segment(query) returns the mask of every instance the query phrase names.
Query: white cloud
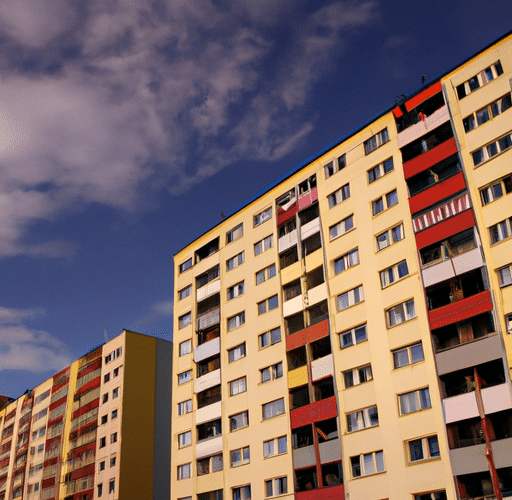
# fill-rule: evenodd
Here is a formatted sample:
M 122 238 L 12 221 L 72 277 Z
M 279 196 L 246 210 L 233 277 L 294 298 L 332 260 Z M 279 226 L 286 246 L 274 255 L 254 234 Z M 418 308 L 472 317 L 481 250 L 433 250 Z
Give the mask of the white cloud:
M 376 2 L 332 2 L 313 11 L 306 0 L 216 2 L 200 0 L 138 0 L 67 2 L 63 0 L 7 0 L 0 5 L 0 28 L 6 36 L 0 62 L 0 227 L 0 255 L 70 256 L 74 248 L 67 242 L 58 241 L 27 244 L 25 237 L 33 221 L 51 220 L 59 214 L 95 201 L 124 210 L 140 210 L 139 198 L 142 185 L 180 193 L 245 157 L 274 162 L 285 156 L 313 129 L 313 124 L 299 118 L 315 83 L 322 79 L 340 53 L 352 29 L 371 24 L 377 15 Z
M 150 309 L 162 315 L 167 316 L 172 316 L 173 310 L 173 303 L 172 298 L 168 300 L 160 301 L 151 305 Z
M 25 322 L 41 317 L 46 313 L 43 308 L 25 309 L 16 309 L 0 307 L 0 370 L 22 370 L 37 373 L 53 370 L 58 371 L 72 362 L 72 358 L 63 342 L 45 331 L 32 329 L 26 326 Z

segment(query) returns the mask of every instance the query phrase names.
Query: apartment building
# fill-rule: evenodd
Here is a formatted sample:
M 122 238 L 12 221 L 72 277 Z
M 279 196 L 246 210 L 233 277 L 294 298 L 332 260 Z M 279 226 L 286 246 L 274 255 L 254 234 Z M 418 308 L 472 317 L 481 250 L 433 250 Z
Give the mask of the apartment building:
M 106 499 L 111 500 L 134 498 L 167 500 L 169 496 L 170 410 L 171 389 L 170 380 L 172 358 L 170 342 L 125 330 L 121 335 L 91 351 L 54 376 L 5 406 L 0 412 L 0 499 L 47 500 L 55 499 L 76 500 Z
M 512 494 L 512 399 L 510 371 L 512 364 L 512 115 L 511 103 L 512 41 L 511 32 L 460 65 L 418 89 L 373 119 L 296 167 L 242 205 L 216 226 L 175 255 L 175 302 L 173 374 L 171 500 L 239 500 L 271 498 L 377 500 L 499 499 Z

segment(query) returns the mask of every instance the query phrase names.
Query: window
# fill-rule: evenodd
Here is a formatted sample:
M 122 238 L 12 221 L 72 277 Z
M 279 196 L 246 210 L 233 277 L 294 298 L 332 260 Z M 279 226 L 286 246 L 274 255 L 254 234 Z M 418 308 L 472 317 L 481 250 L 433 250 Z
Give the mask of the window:
M 106 446 L 106 437 L 101 437 L 100 439 L 100 443 L 99 448 L 102 448 Z
M 341 294 L 337 296 L 338 311 L 341 311 L 364 300 L 364 296 L 362 284 L 360 286 Z
M 108 401 L 109 396 L 108 393 L 105 393 L 103 396 L 103 403 L 109 402 Z
M 340 343 L 340 348 L 343 349 L 367 340 L 367 334 L 366 323 L 355 327 L 349 330 L 339 333 Z
M 283 371 L 282 362 L 278 363 L 267 367 L 260 370 L 261 376 L 261 383 L 265 383 L 275 379 L 283 377 Z
M 504 194 L 508 194 L 512 192 L 512 174 L 509 175 L 501 179 L 495 181 L 487 187 L 480 189 L 480 194 L 483 207 L 488 204 L 497 199 L 501 198 Z
M 178 403 L 178 415 L 181 415 L 192 412 L 192 400 L 190 399 L 183 402 Z
M 113 372 L 113 376 L 114 378 L 118 376 L 119 374 L 119 372 L 120 368 L 118 367 L 114 369 Z
M 363 383 L 369 381 L 373 379 L 372 372 L 370 364 L 364 366 L 343 372 L 344 382 L 345 388 L 349 388 Z
M 50 394 L 50 390 L 48 390 L 43 393 L 35 398 L 35 404 L 38 404 L 47 398 Z
M 445 490 L 441 490 L 439 491 L 426 493 L 418 494 L 414 495 L 414 500 L 447 500 L 447 498 Z
M 177 479 L 180 480 L 186 479 L 191 477 L 191 465 L 192 464 L 188 463 L 187 464 L 179 465 L 177 468 Z
M 187 326 L 191 324 L 192 316 L 191 317 L 191 312 L 188 313 L 179 317 L 178 322 L 179 320 L 179 329 L 185 328 Z
M 245 322 L 245 312 L 243 311 L 230 318 L 228 318 L 227 323 L 227 330 L 228 332 L 243 325 Z
M 272 207 L 268 207 L 268 208 L 259 213 L 255 215 L 254 216 L 254 227 L 256 227 L 268 220 L 271 219 L 272 215 Z
M 101 425 L 103 425 L 107 423 L 108 419 L 108 415 L 103 415 L 101 418 Z
M 278 297 L 279 296 L 275 295 L 257 304 L 258 308 L 258 316 L 278 307 Z
M 287 477 L 281 477 L 279 478 L 265 480 L 265 496 L 268 497 L 276 496 L 287 493 Z
M 122 353 L 122 348 L 120 347 L 105 356 L 105 364 L 106 364 L 119 357 Z
M 365 155 L 369 154 L 384 144 L 389 141 L 389 136 L 387 128 L 385 128 L 365 141 L 364 142 L 364 147 Z
M 222 453 L 215 455 L 197 460 L 197 475 L 199 476 L 223 470 L 223 457 Z
M 507 314 L 505 317 L 506 329 L 508 334 L 511 334 L 512 332 L 512 314 Z
M 105 470 L 106 466 L 106 462 L 105 461 L 101 461 L 99 464 L 99 471 L 101 471 Z
M 344 234 L 350 230 L 354 227 L 353 219 L 353 215 L 351 215 L 334 225 L 329 228 L 330 240 L 332 240 Z
M 379 425 L 377 406 L 371 406 L 371 407 L 360 410 L 350 413 L 346 415 L 347 425 L 347 432 L 353 432 L 367 428 L 373 427 Z
M 223 500 L 223 490 L 222 489 L 199 494 L 197 496 L 197 500 Z M 178 500 L 192 500 L 191 496 L 186 498 L 180 499 Z
M 329 209 L 339 204 L 343 201 L 350 197 L 350 188 L 348 183 L 343 186 L 328 196 Z
M 110 468 L 115 467 L 116 463 L 116 458 L 115 456 L 110 458 Z
M 111 414 L 111 419 L 116 419 L 118 415 L 118 410 L 116 409 L 117 410 L 113 410 Z
M 468 132 L 472 130 L 502 113 L 512 106 L 511 95 L 510 93 L 493 102 L 492 103 L 463 119 L 463 123 L 465 131 Z
M 273 264 L 257 272 L 256 273 L 256 285 L 259 285 L 264 282 L 275 276 L 276 276 L 276 268 L 275 264 Z
M 242 237 L 243 235 L 243 223 L 241 223 L 234 228 L 226 233 L 226 244 L 228 244 Z
M 263 333 L 258 336 L 259 348 L 264 348 L 277 343 L 281 341 L 281 331 L 279 326 L 267 332 Z
M 379 214 L 385 210 L 390 208 L 398 203 L 398 197 L 396 189 L 388 193 L 384 196 L 377 199 L 372 202 L 372 213 L 374 217 Z
M 403 415 L 415 412 L 432 407 L 431 404 L 428 388 L 425 388 L 399 395 L 400 414 Z
M 359 264 L 358 248 L 356 248 L 334 260 L 334 270 L 336 275 L 349 268 L 358 264 Z
M 281 436 L 270 440 L 263 442 L 263 454 L 265 458 L 278 454 L 287 453 L 287 436 Z
M 249 446 L 239 449 L 230 451 L 231 467 L 236 467 L 250 463 L 250 450 Z
M 110 480 L 109 483 L 109 494 L 114 493 L 115 491 L 115 480 Z
M 186 432 L 178 434 L 178 440 L 179 448 L 182 448 L 191 445 L 192 443 L 191 435 L 191 431 L 186 431 Z
M 496 78 L 503 73 L 503 69 L 499 60 L 498 61 L 472 77 L 468 80 L 461 84 L 456 87 L 457 91 L 458 98 L 461 99 Z
M 178 375 L 178 384 L 180 385 L 190 381 L 191 379 L 191 370 L 188 370 L 179 374 Z
M 424 356 L 421 342 L 402 348 L 392 351 L 393 355 L 394 367 L 395 369 L 419 362 L 424 360 Z
M 346 167 L 346 154 L 343 154 L 335 160 L 331 162 L 324 166 L 325 177 L 326 179 L 333 175 L 335 173 Z
M 103 484 L 101 483 L 97 485 L 97 496 L 100 497 L 102 496 L 103 490 Z
M 231 258 L 226 261 L 226 270 L 229 271 L 235 268 L 244 263 L 244 252 L 240 252 L 240 253 Z
M 416 317 L 414 301 L 413 299 L 407 301 L 390 308 L 386 311 L 386 315 L 388 327 L 391 327 L 410 320 Z
M 262 416 L 264 420 L 283 414 L 284 414 L 285 410 L 284 403 L 284 399 L 282 398 L 262 405 Z
M 381 287 L 384 288 L 401 279 L 409 274 L 408 268 L 406 260 L 404 260 L 380 272 Z
M 256 256 L 262 253 L 272 247 L 273 247 L 273 235 L 270 235 L 265 238 L 254 244 L 254 255 Z
M 190 353 L 191 351 L 191 339 L 187 339 L 189 340 L 184 341 L 179 344 L 179 356 L 183 356 Z
M 244 293 L 244 281 L 242 281 L 232 286 L 227 289 L 227 300 L 230 300 Z
M 377 247 L 378 251 L 379 251 L 403 239 L 404 237 L 403 225 L 402 223 L 376 236 Z
M 489 231 L 491 243 L 492 245 L 508 238 L 512 235 L 512 219 L 506 219 L 497 224 L 489 227 Z
M 114 388 L 112 392 L 112 398 L 114 399 L 118 397 L 119 395 L 119 388 Z
M 228 357 L 229 363 L 236 361 L 246 356 L 246 347 L 245 342 L 233 348 L 228 350 Z
M 393 158 L 391 157 L 378 165 L 367 171 L 368 177 L 368 183 L 372 183 L 381 177 L 394 170 Z
M 182 289 L 183 290 L 178 291 L 178 300 L 182 300 L 191 295 L 192 287 L 192 285 L 189 285 Z
M 479 165 L 506 150 L 512 146 L 512 134 L 508 133 L 496 141 L 494 141 L 481 148 L 477 150 L 472 153 L 473 162 L 475 167 L 479 166 Z
M 232 489 L 232 499 L 235 500 L 247 500 L 251 499 L 251 489 L 250 485 L 246 485 L 246 486 L 237 487 Z
M 249 425 L 248 418 L 248 411 L 245 411 L 240 413 L 233 415 L 229 417 L 230 423 L 230 431 L 232 432 L 239 429 L 246 427 Z
M 504 287 L 512 284 L 512 278 L 511 271 L 512 265 L 509 264 L 509 265 L 497 270 L 500 287 Z
M 110 379 L 110 373 L 108 373 L 104 375 L 104 383 L 107 383 Z
M 117 436 L 118 438 L 117 432 L 112 434 L 111 433 L 110 442 L 112 444 L 113 444 L 117 442 Z
M 437 436 L 432 436 L 423 438 L 412 440 L 408 442 L 409 456 L 409 460 L 411 463 L 432 458 L 440 457 L 440 454 Z
M 246 378 L 245 376 L 240 378 L 233 381 L 229 382 L 230 396 L 233 396 L 241 393 L 246 392 Z
M 192 258 L 190 258 L 187 260 L 179 265 L 179 272 L 182 273 L 192 267 Z
M 383 452 L 382 450 L 349 458 L 351 461 L 352 477 L 356 478 L 373 474 L 385 471 Z

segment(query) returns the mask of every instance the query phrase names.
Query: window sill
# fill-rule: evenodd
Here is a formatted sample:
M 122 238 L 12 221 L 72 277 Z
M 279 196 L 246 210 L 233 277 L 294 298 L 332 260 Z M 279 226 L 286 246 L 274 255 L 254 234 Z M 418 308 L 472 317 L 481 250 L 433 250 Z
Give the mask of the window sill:
M 361 304 L 364 304 L 365 302 L 365 300 L 363 300 L 355 304 L 349 306 L 343 309 L 339 310 L 337 310 L 337 313 L 341 313 L 353 308 Z
M 418 319 L 417 315 L 416 317 L 409 319 L 406 320 L 396 324 L 395 325 L 391 325 L 387 324 L 387 330 L 392 329 L 402 325 Z
M 408 466 L 420 465 L 421 464 L 428 463 L 436 461 L 441 460 L 441 456 L 436 456 L 438 457 L 432 457 L 421 459 L 414 461 L 410 461 L 408 462 Z

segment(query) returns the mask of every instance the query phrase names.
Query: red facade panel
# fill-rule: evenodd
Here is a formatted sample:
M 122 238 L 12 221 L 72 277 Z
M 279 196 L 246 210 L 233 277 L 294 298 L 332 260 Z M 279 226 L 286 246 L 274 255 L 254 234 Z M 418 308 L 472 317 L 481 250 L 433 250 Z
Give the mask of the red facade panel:
M 490 290 L 486 290 L 477 294 L 448 305 L 429 311 L 429 317 L 430 327 L 432 330 L 461 321 L 466 319 L 493 310 Z
M 406 107 L 408 111 L 412 110 L 420 104 L 436 94 L 442 91 L 442 87 L 440 82 L 438 81 L 431 86 L 416 95 L 406 102 Z
M 446 220 L 415 234 L 417 248 L 421 249 L 429 245 L 447 238 L 455 234 L 470 228 L 476 224 L 472 210 L 466 210 Z
M 285 211 L 281 208 L 278 209 L 277 221 L 277 225 L 279 226 L 291 219 L 293 218 L 298 211 L 298 207 L 297 203 L 294 203 L 289 209 Z
M 410 198 L 409 199 L 410 210 L 412 214 L 416 213 L 455 194 L 456 193 L 465 189 L 466 185 L 462 171 L 455 175 L 433 186 Z
M 78 417 L 99 406 L 99 398 L 98 398 L 83 406 L 79 409 L 74 412 L 72 416 L 73 420 L 74 419 Z
M 88 373 L 92 372 L 101 367 L 101 358 L 98 358 L 98 359 L 89 365 L 79 371 L 77 375 L 77 379 L 81 378 L 83 376 Z
M 42 480 L 41 487 L 43 489 L 45 489 L 54 486 L 56 482 L 55 477 L 54 475 L 53 477 L 47 478 Z
M 442 143 L 430 150 L 408 161 L 403 164 L 404 176 L 406 180 L 415 175 L 429 168 L 452 155 L 457 153 L 457 146 L 454 138 L 450 138 L 450 139 Z
M 286 347 L 287 351 L 289 351 L 299 347 L 307 343 L 310 343 L 321 338 L 328 336 L 329 334 L 328 319 L 325 320 L 297 332 L 291 335 L 286 338 Z
M 80 389 L 75 392 L 75 396 L 82 393 L 86 392 L 89 390 L 94 389 L 100 387 L 101 383 L 101 376 L 98 376 L 98 377 L 94 379 L 83 385 Z
M 342 484 L 325 488 L 306 491 L 300 492 L 295 493 L 295 500 L 337 500 L 345 498 L 344 495 L 344 485 Z
M 94 474 L 95 470 L 95 465 L 96 464 L 92 463 L 85 466 L 75 470 L 71 473 L 71 480 L 75 480 L 92 475 Z
M 332 397 L 312 403 L 308 405 L 291 411 L 291 425 L 292 429 L 316 422 L 335 417 L 337 416 L 336 396 L 332 396 Z
M 299 197 L 298 202 L 298 210 L 301 210 L 305 208 L 310 205 L 317 200 L 318 200 L 318 189 L 315 187 L 309 192 Z
M 50 404 L 49 409 L 49 411 L 53 411 L 56 407 L 57 408 L 63 404 L 65 404 L 67 401 L 67 394 L 60 399 Z

